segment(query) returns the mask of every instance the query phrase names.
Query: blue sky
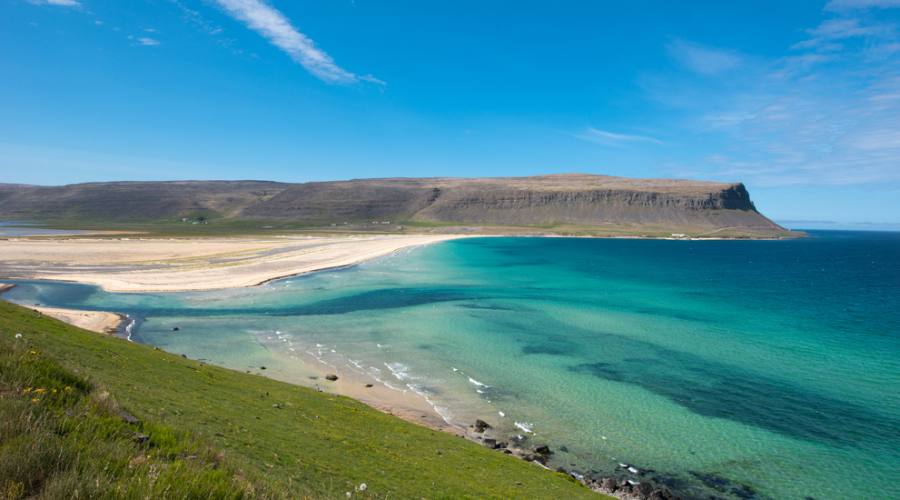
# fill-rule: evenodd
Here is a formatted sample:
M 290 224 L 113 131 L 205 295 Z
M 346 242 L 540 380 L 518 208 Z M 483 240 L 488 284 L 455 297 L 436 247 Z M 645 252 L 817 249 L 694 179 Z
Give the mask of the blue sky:
M 264 179 L 294 181 L 397 176 L 493 176 L 583 172 L 642 177 L 682 177 L 746 182 L 760 210 L 776 219 L 900 223 L 900 0 L 701 2 L 478 1 L 270 0 L 0 0 L 0 182 L 51 184 L 106 180 L 210 179 Z

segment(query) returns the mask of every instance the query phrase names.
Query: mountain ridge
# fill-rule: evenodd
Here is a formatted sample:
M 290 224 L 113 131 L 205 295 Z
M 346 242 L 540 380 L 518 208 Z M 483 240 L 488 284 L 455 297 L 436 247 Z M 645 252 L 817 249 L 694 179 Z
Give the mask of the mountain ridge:
M 201 217 L 205 220 L 277 221 L 324 227 L 378 225 L 383 230 L 404 226 L 447 226 L 574 228 L 589 231 L 613 227 L 634 231 L 696 233 L 731 230 L 762 238 L 788 232 L 758 212 L 744 184 L 673 179 L 640 179 L 588 174 L 555 174 L 525 177 L 458 178 L 454 177 L 361 179 L 291 183 L 251 180 L 229 181 L 144 181 L 98 182 L 53 186 L 0 184 L 0 217 L 35 220 L 80 218 L 128 221 Z

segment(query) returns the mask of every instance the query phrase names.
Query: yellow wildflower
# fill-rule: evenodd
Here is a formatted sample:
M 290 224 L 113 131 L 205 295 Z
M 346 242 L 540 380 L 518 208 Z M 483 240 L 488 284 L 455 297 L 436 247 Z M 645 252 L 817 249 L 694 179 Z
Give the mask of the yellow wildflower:
M 36 403 L 35 404 L 39 402 L 41 400 L 38 398 L 33 398 L 31 399 L 32 403 Z
M 37 394 L 43 394 L 47 392 L 47 389 L 43 388 L 38 388 L 33 391 Z

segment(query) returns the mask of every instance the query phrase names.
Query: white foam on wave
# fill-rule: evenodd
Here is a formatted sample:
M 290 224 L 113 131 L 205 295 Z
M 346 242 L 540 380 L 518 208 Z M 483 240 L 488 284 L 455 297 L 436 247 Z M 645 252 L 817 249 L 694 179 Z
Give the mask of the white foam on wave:
M 468 377 L 468 381 L 474 385 L 481 387 L 488 388 L 489 386 L 472 378 L 473 377 Z
M 395 362 L 389 363 L 385 362 L 384 364 L 388 369 L 394 377 L 401 381 L 405 381 L 410 379 L 411 377 L 409 373 L 409 367 L 403 363 Z
M 520 429 L 524 432 L 533 434 L 533 425 L 532 423 L 522 422 L 516 421 L 514 424 L 516 428 Z
M 132 335 L 133 329 L 136 324 L 136 320 L 126 315 L 126 317 L 130 320 L 126 327 L 125 326 L 126 339 L 131 342 L 132 341 Z

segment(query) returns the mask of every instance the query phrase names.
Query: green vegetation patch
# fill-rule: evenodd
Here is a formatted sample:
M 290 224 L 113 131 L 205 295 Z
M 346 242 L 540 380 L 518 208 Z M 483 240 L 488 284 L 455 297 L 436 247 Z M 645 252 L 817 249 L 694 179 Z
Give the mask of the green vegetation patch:
M 76 491 L 81 497 L 338 497 L 411 498 L 599 498 L 569 478 L 456 437 L 405 422 L 353 400 L 186 359 L 149 347 L 75 328 L 19 306 L 0 301 L 0 473 L 0 497 L 72 497 Z

